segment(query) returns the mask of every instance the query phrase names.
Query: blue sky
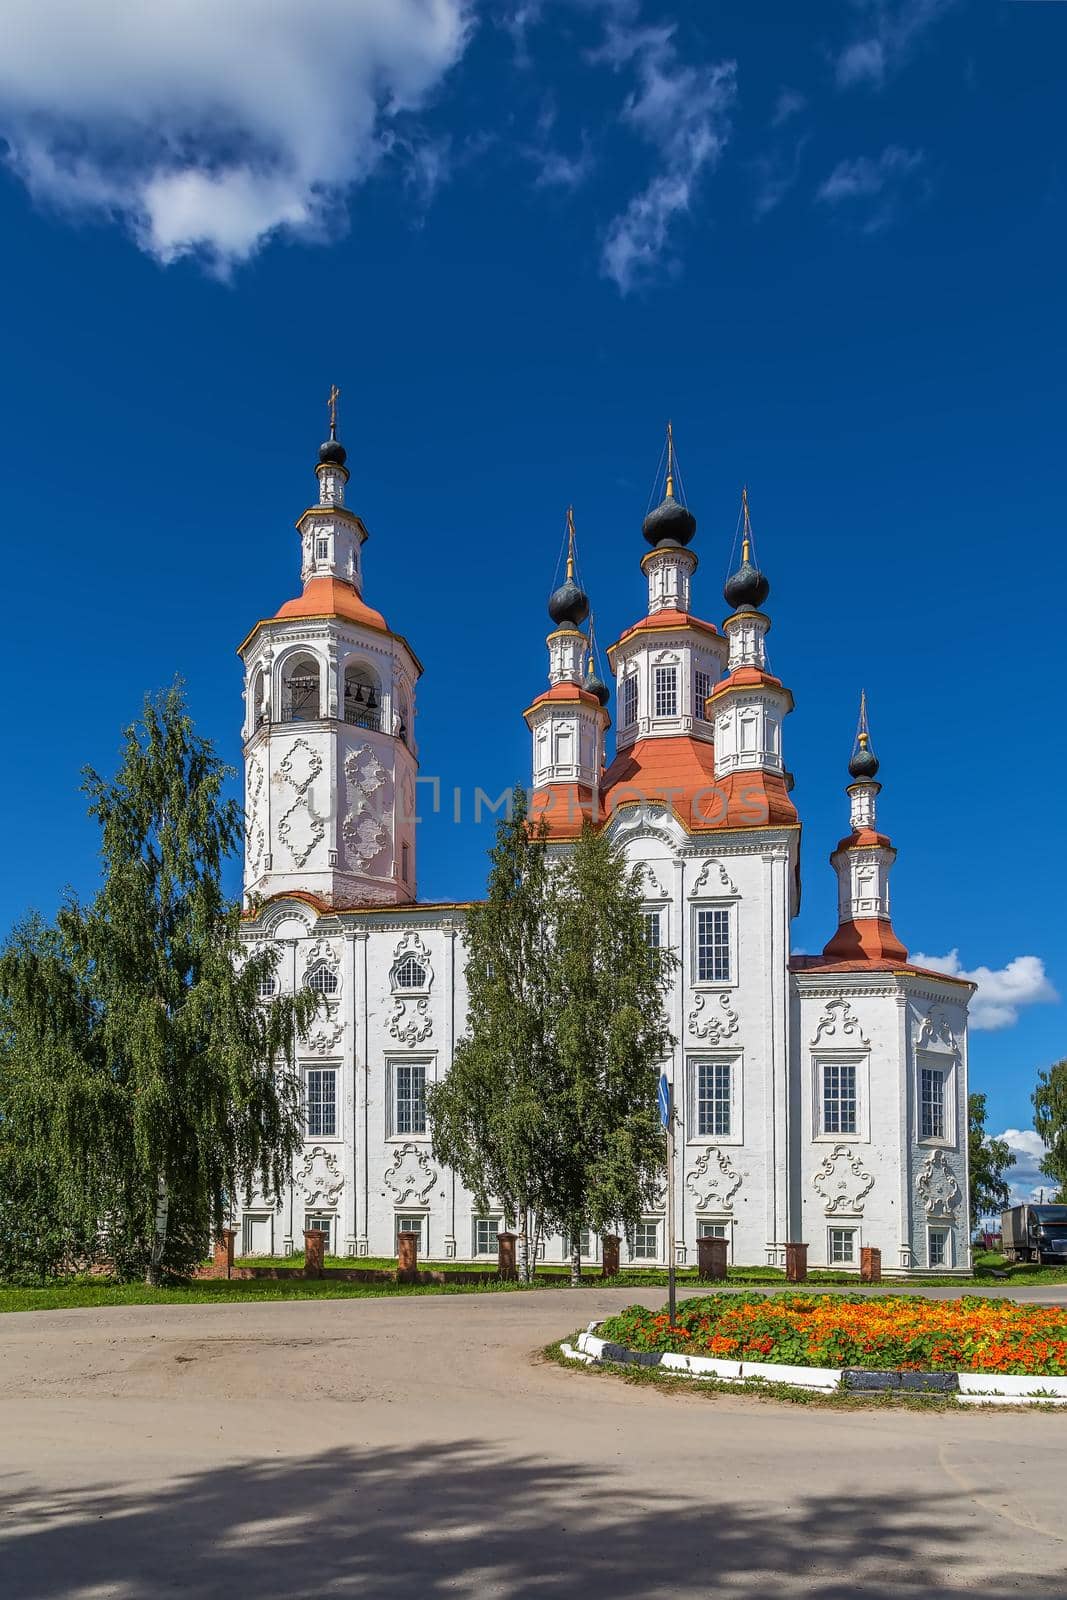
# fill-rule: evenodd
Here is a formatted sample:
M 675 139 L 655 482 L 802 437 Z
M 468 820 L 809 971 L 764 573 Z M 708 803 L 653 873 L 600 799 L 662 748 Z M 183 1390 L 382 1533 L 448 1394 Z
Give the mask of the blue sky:
M 353 504 L 370 526 L 366 591 L 425 661 L 418 726 L 424 772 L 494 794 L 530 769 L 522 709 L 545 682 L 545 607 L 569 500 L 604 643 L 643 610 L 640 528 L 669 415 L 698 529 L 697 611 L 717 621 L 742 482 L 748 482 L 758 549 L 772 581 L 771 662 L 797 696 L 786 743 L 805 829 L 800 949 L 820 949 L 835 923 L 829 851 L 846 826 L 845 773 L 861 684 L 867 688 L 884 783 L 880 818 L 898 846 L 894 922 L 911 950 L 986 969 L 971 1067 L 997 1128 L 1027 1129 L 1035 1070 L 1065 1053 L 1062 825 L 1067 768 L 1061 729 L 1065 176 L 1063 94 L 1067 5 L 1013 0 L 867 0 L 659 4 L 654 0 L 300 0 L 138 3 L 6 0 L 0 102 L 5 382 L 0 393 L 7 559 L 6 657 L 22 685 L 6 724 L 0 922 L 94 885 L 96 841 L 76 785 L 84 762 L 107 768 L 143 693 L 183 674 L 197 721 L 236 765 L 241 705 L 236 643 L 299 586 L 294 518 L 309 500 L 329 383 L 339 383 Z M 434 899 L 478 893 L 491 828 L 429 817 L 419 837 L 420 894 Z

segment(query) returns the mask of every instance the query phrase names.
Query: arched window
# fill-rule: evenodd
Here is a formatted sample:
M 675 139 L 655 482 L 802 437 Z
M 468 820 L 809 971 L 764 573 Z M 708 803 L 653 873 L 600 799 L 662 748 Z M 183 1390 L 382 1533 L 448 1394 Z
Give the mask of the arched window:
M 336 993 L 338 986 L 338 979 L 336 973 L 324 962 L 319 962 L 310 970 L 305 979 L 305 986 L 315 993 L 328 995 Z
M 262 669 L 257 669 L 254 673 L 252 678 L 249 695 L 248 714 L 250 731 L 254 732 L 260 725 L 268 720 L 268 715 L 264 703 L 264 674 Z
M 381 696 L 378 681 L 372 669 L 364 663 L 353 662 L 346 665 L 344 673 L 343 718 L 345 722 L 361 727 L 377 730 L 381 729 Z
M 283 721 L 301 721 L 318 719 L 321 715 L 320 704 L 320 673 L 318 661 L 313 656 L 298 656 L 286 664 L 283 691 Z
M 395 698 L 396 705 L 394 735 L 410 745 L 411 741 L 411 724 L 409 704 L 405 693 L 398 689 Z
M 425 986 L 426 980 L 426 970 L 414 956 L 407 956 L 396 969 L 394 979 L 395 988 L 421 988 Z

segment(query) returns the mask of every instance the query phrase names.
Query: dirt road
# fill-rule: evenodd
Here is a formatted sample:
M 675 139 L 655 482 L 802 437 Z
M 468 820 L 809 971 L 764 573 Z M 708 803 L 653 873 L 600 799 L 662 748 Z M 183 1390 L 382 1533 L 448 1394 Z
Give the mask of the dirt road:
M 985 1600 L 1062 1596 L 1067 1589 L 1067 1416 L 1016 1412 L 940 1414 L 817 1411 L 735 1397 L 676 1397 L 531 1360 L 532 1351 L 636 1298 L 658 1304 L 663 1291 L 599 1291 L 40 1313 L 0 1317 L 0 1595 L 9 1600 L 43 1597 L 304 1597 L 348 1595 L 395 1600 L 448 1596 L 679 1600 L 709 1596 L 884 1597 L 981 1593 Z

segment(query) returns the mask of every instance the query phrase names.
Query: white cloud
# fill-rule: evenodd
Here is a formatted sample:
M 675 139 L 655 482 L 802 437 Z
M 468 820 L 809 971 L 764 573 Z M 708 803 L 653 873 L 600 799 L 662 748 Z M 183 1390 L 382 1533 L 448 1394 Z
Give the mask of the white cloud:
M 637 27 L 611 20 L 607 25 L 604 44 L 589 59 L 608 63 L 617 71 L 631 66 L 638 82 L 623 106 L 622 119 L 656 149 L 661 168 L 610 223 L 602 249 L 601 270 L 625 294 L 657 274 L 667 249 L 673 222 L 692 207 L 702 176 L 717 165 L 730 133 L 729 115 L 736 98 L 736 62 L 685 64 L 679 60 L 671 25 Z
M 915 953 L 911 959 L 918 965 L 977 983 L 977 991 L 971 1002 L 969 1018 L 971 1028 L 977 1031 L 993 1031 L 1012 1026 L 1017 1022 L 1020 1008 L 1031 1004 L 1054 1002 L 1060 998 L 1047 976 L 1043 961 L 1034 955 L 1019 955 L 998 970 L 982 966 L 969 970 L 962 967 L 957 948 L 942 956 Z
M 860 15 L 855 37 L 836 57 L 836 79 L 841 88 L 864 84 L 880 88 L 888 78 L 904 65 L 927 30 L 954 4 L 956 0 L 859 0 Z
M 1004 1141 L 1016 1156 L 1016 1165 L 1007 1171 L 1006 1178 L 1011 1187 L 1011 1200 L 1012 1204 L 1039 1200 L 1043 1191 L 1047 1200 L 1055 1193 L 1056 1183 L 1041 1171 L 1040 1163 L 1047 1149 L 1034 1130 L 1009 1128 L 993 1136 Z
M 924 161 L 923 151 L 910 151 L 891 144 L 876 158 L 864 157 L 840 161 L 816 192 L 816 201 L 835 206 L 851 201 L 867 202 L 866 210 L 860 213 L 864 216 L 863 231 L 869 233 L 880 231 L 894 219 L 904 186 Z
M 225 0 L 112 0 L 92 6 L 78 0 L 4 0 L 4 46 L 0 54 L 0 136 L 7 144 L 7 160 L 37 200 L 73 212 L 105 214 L 125 222 L 142 248 L 164 263 L 195 251 L 222 273 L 249 257 L 279 229 L 318 238 L 342 228 L 342 197 L 391 151 L 397 156 L 418 148 L 414 177 L 422 187 L 441 180 L 441 146 L 429 155 L 410 137 L 395 139 L 397 122 L 423 105 L 464 51 L 472 25 L 472 0 Z
M 781 126 L 792 117 L 802 112 L 807 106 L 808 102 L 804 95 L 794 90 L 783 88 L 779 93 L 772 116 L 771 125 L 776 128 Z

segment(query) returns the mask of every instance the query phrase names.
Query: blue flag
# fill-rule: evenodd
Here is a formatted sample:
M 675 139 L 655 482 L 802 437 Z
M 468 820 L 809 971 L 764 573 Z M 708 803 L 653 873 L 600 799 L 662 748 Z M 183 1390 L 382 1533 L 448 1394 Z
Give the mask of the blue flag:
M 665 1129 L 669 1126 L 671 1095 L 669 1082 L 665 1074 L 660 1075 L 658 1090 L 658 1100 L 661 1123 Z

